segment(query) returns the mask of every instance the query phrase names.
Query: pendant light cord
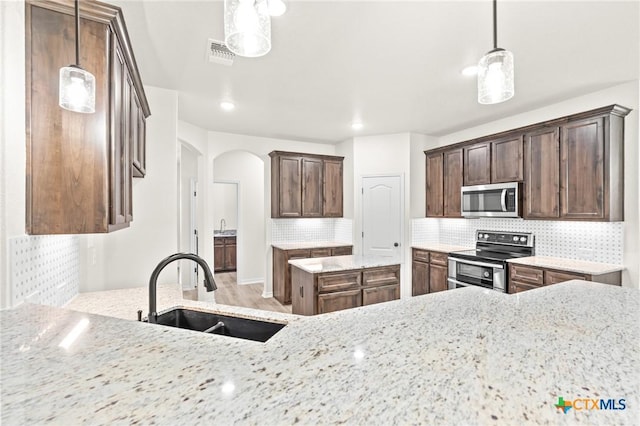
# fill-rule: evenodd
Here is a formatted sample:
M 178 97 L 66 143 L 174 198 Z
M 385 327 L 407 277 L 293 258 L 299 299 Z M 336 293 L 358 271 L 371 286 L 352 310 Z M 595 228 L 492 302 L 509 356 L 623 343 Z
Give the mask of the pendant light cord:
M 80 66 L 80 61 L 79 46 L 80 42 L 79 41 L 80 33 L 79 28 L 80 24 L 79 5 L 79 0 L 75 0 L 75 19 L 76 17 L 75 26 L 75 48 L 76 64 L 79 68 Z
M 497 50 L 497 0 L 493 0 L 493 48 Z

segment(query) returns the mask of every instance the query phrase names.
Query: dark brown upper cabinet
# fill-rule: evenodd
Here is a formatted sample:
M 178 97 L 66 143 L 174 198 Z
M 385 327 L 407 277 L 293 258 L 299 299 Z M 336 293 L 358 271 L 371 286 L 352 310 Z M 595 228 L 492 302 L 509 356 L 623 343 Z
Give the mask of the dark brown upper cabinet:
M 133 219 L 132 198 L 132 175 L 144 169 L 144 141 L 146 134 L 144 122 L 150 112 L 120 8 L 99 2 L 80 2 L 81 25 L 80 63 L 96 77 L 95 114 L 83 114 L 64 110 L 58 106 L 58 87 L 59 69 L 75 62 L 74 7 L 72 0 L 28 0 L 25 7 L 26 21 L 26 149 L 27 153 L 26 176 L 26 229 L 28 234 L 65 234 L 106 233 L 127 227 Z
M 519 182 L 523 180 L 523 134 L 518 134 L 501 140 L 491 142 L 491 183 L 514 182 Z
M 322 217 L 343 217 L 343 157 L 318 155 L 277 151 L 269 153 L 271 160 L 271 218 Z
M 489 184 L 491 177 L 491 144 L 488 142 L 484 142 L 471 145 L 463 149 L 464 153 L 464 185 L 476 185 Z
M 426 217 L 442 217 L 444 213 L 444 180 L 443 157 L 443 152 L 438 152 L 434 153 L 426 153 Z
M 559 218 L 559 175 L 560 171 L 559 152 L 558 127 L 538 129 L 525 135 L 525 175 L 524 196 L 525 202 L 523 212 L 524 218 L 532 219 L 553 218 Z
M 459 192 L 457 181 L 460 171 L 458 151 L 463 151 L 462 167 L 465 185 L 475 185 L 504 182 L 523 181 L 523 218 L 530 219 L 612 221 L 623 221 L 624 171 L 624 117 L 632 110 L 618 105 L 605 107 L 535 124 L 425 152 L 427 158 L 426 169 L 426 191 L 427 217 L 454 217 L 455 210 L 459 208 Z

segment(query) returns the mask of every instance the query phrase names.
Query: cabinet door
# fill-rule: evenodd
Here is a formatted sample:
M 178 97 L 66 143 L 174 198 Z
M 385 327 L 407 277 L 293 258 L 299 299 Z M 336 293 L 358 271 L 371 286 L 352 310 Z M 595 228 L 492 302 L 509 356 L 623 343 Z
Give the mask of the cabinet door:
M 570 272 L 552 271 L 544 271 L 544 284 L 546 285 L 555 284 L 571 280 L 590 280 L 588 276 L 582 274 Z
M 603 219 L 605 215 L 605 199 L 609 194 L 605 192 L 605 163 L 603 117 L 570 123 L 561 127 L 561 170 L 560 181 L 561 217 L 573 219 Z
M 362 272 L 362 285 L 366 287 L 395 285 L 399 285 L 400 279 L 400 265 L 396 266 L 392 266 L 376 268 L 366 269 Z
M 525 218 L 559 218 L 559 174 L 560 170 L 558 128 L 549 128 L 525 135 L 525 206 L 523 214 Z
M 444 172 L 444 188 L 443 213 L 445 217 L 461 217 L 461 190 L 463 178 L 463 153 L 461 148 L 456 150 L 448 151 L 443 154 L 443 158 L 444 164 L 443 168 Z
M 225 266 L 225 270 L 232 271 L 236 270 L 236 246 L 235 241 L 229 244 L 225 244 L 224 252 L 225 256 L 224 262 Z
M 310 249 L 310 256 L 311 258 L 324 257 L 330 257 L 331 255 L 331 249 L 329 248 L 318 248 L 314 249 Z
M 302 158 L 302 217 L 322 217 L 323 194 L 322 191 L 323 162 L 321 159 L 309 158 Z
M 325 160 L 323 162 L 323 217 L 343 217 L 343 161 Z
M 279 158 L 279 213 L 278 217 L 298 217 L 302 216 L 302 183 L 301 179 L 302 173 L 302 161 L 301 157 L 291 157 L 283 156 Z
M 214 238 L 214 272 L 219 272 L 224 270 L 225 266 L 225 249 L 224 244 L 222 238 Z
M 292 287 L 292 276 L 291 274 L 292 268 L 288 261 L 289 260 L 308 258 L 310 257 L 310 251 L 306 249 L 299 249 L 297 250 L 289 250 L 285 252 L 286 254 L 283 260 L 284 265 L 283 266 L 285 272 L 284 283 L 284 288 L 283 286 L 284 294 L 282 300 L 278 299 L 281 303 L 286 304 L 291 303 Z
M 374 287 L 363 288 L 362 293 L 362 306 L 386 302 L 399 299 L 400 295 L 400 291 L 399 284 L 392 284 L 394 285 L 389 285 Z
M 519 135 L 491 143 L 491 182 L 495 183 L 521 181 L 523 180 L 523 137 L 520 133 Z
M 431 263 L 429 270 L 429 292 L 432 293 L 447 290 L 448 288 L 447 277 L 447 273 L 448 267 L 432 264 Z
M 130 94 L 130 87 L 127 81 L 125 62 L 121 49 L 116 38 L 112 36 L 112 75 L 111 84 L 112 114 L 114 118 L 111 146 L 110 179 L 110 225 L 120 225 L 127 222 L 127 207 L 129 203 L 126 186 L 127 176 L 126 170 L 128 129 L 129 131 L 127 116 L 129 110 Z
M 439 217 L 443 216 L 443 185 L 444 181 L 443 170 L 443 153 L 438 153 L 434 154 L 428 154 L 426 157 L 426 217 Z
M 472 185 L 489 184 L 491 176 L 490 171 L 491 161 L 490 142 L 472 145 L 464 148 L 464 185 Z
M 540 286 L 544 284 L 543 271 L 542 269 L 524 266 L 513 264 L 509 265 L 509 274 L 510 280 L 527 283 L 534 285 Z
M 429 292 L 429 264 L 424 262 L 412 261 L 412 296 L 416 296 L 426 294 Z
M 362 293 L 360 289 L 353 290 L 321 294 L 318 295 L 318 312 L 319 314 L 331 312 L 358 307 L 362 305 Z

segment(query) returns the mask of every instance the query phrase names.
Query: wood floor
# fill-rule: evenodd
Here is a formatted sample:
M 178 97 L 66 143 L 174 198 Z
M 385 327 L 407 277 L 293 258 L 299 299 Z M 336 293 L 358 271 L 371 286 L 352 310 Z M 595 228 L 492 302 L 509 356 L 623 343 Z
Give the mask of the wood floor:
M 240 285 L 237 284 L 236 272 L 228 272 L 226 273 L 216 273 L 214 277 L 218 288 L 215 292 L 215 299 L 217 303 L 263 310 L 286 313 L 292 313 L 292 309 L 291 305 L 282 305 L 274 298 L 262 298 L 263 287 L 263 283 Z M 195 290 L 183 291 L 183 298 L 194 300 L 197 293 Z

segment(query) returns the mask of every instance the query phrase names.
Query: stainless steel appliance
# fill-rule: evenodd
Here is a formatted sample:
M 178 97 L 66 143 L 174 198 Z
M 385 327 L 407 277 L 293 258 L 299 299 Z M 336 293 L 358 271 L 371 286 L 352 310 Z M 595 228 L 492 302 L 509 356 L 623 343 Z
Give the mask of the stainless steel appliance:
M 517 182 L 504 183 L 472 186 L 463 186 L 461 189 L 461 215 L 467 217 L 520 217 L 521 208 L 520 205 L 520 184 Z
M 478 230 L 476 234 L 476 249 L 472 250 L 453 252 L 448 255 L 448 288 L 452 289 L 469 286 L 478 286 L 507 293 L 507 259 L 530 256 L 534 255 L 534 236 L 530 233 L 484 231 Z

